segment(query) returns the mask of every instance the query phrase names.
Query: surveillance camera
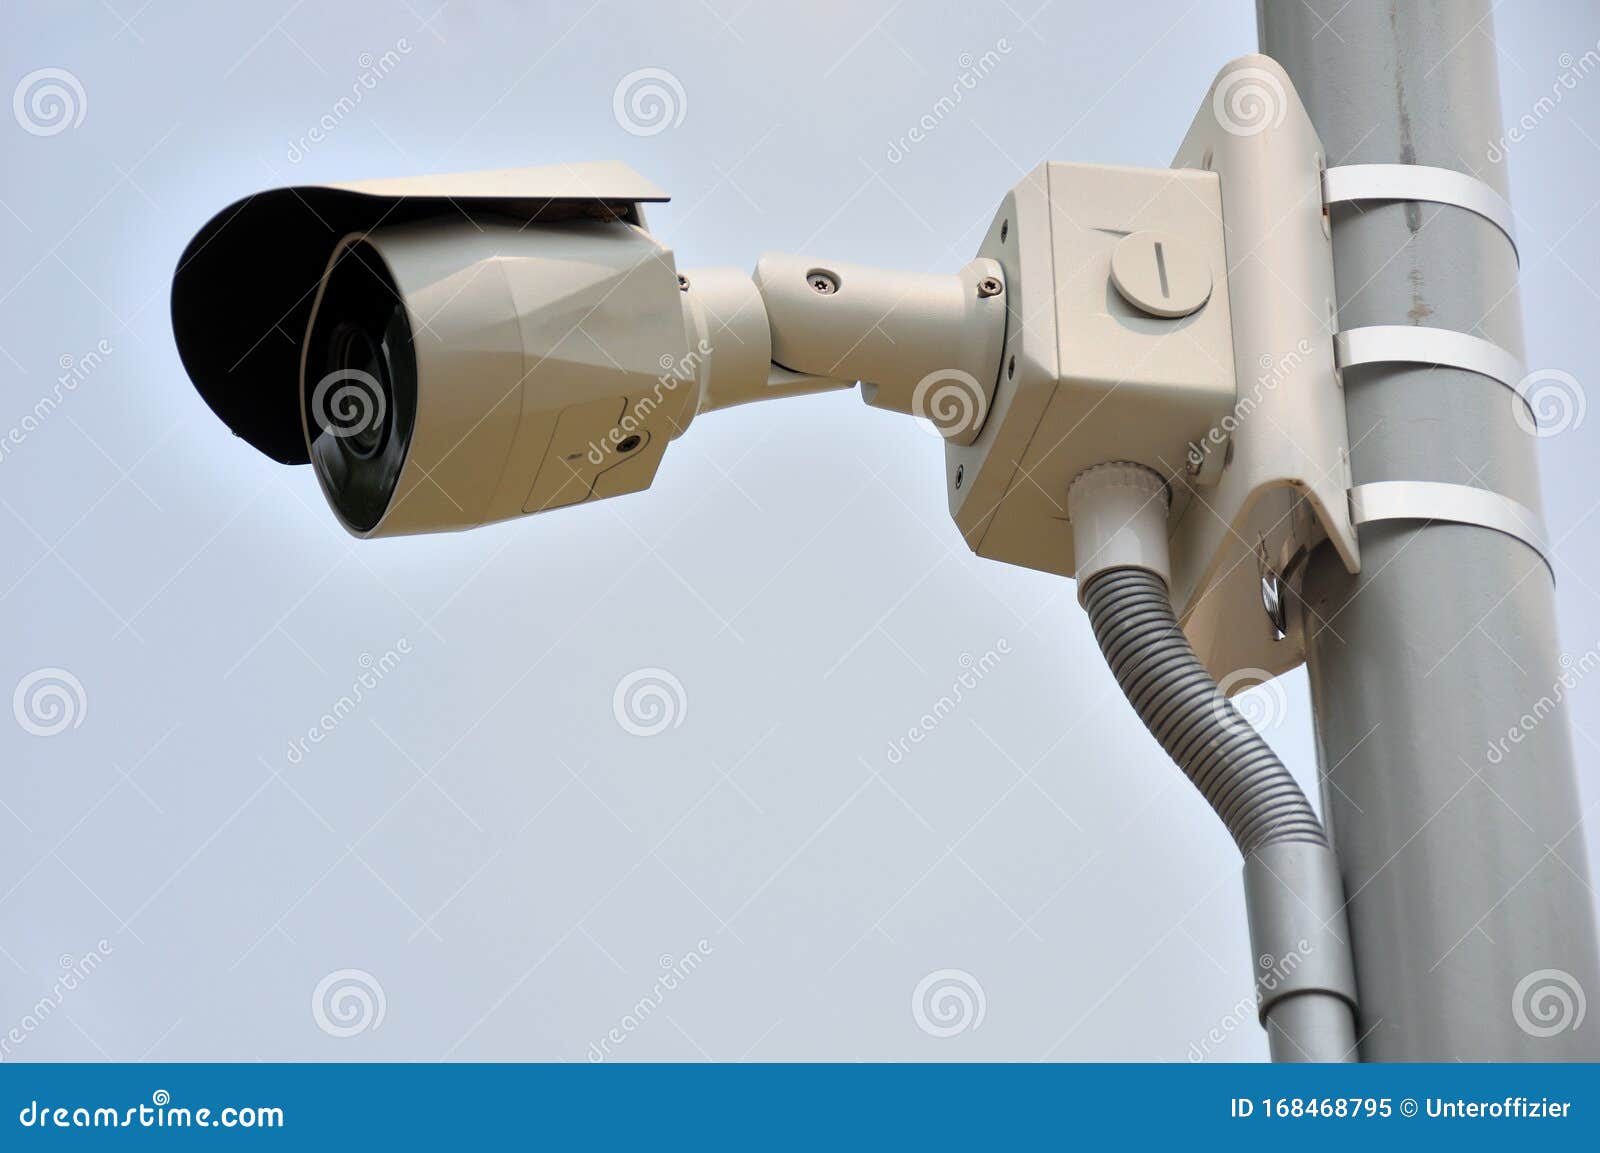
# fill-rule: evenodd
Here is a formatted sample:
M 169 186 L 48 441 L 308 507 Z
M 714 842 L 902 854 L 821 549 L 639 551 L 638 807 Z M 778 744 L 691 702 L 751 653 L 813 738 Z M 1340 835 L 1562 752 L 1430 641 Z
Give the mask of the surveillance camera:
M 622 164 L 590 164 L 280 189 L 248 197 L 220 213 L 192 239 L 173 281 L 173 327 L 184 364 L 202 396 L 233 431 L 279 462 L 310 465 L 341 524 L 360 537 L 458 529 L 638 491 L 650 486 L 668 446 L 699 414 L 753 401 L 852 387 L 873 407 L 922 417 L 944 438 L 946 499 L 962 538 L 977 555 L 1062 575 L 1083 573 L 1067 496 L 1076 479 L 1104 463 L 1137 464 L 1162 480 L 1173 599 L 1196 646 L 1216 670 L 1292 668 L 1303 649 L 1260 604 L 1325 536 L 1355 572 L 1359 560 L 1345 492 L 1348 444 L 1326 316 L 1303 302 L 1332 299 L 1330 257 L 1310 120 L 1296 116 L 1297 148 L 1233 132 L 1204 105 L 1172 170 L 1045 162 L 1004 196 L 975 258 L 954 273 L 892 271 L 805 255 L 763 254 L 753 270 L 684 269 L 646 227 L 644 208 L 666 196 Z M 1239 377 L 1263 370 L 1245 394 Z
M 173 283 L 174 328 L 186 367 L 208 404 L 241 436 L 278 461 L 310 464 L 340 523 L 360 537 L 458 529 L 646 488 L 670 443 L 699 412 L 773 394 L 849 385 L 796 373 L 770 388 L 771 352 L 767 317 L 752 279 L 734 270 L 707 269 L 680 276 L 672 253 L 645 230 L 642 207 L 662 194 L 618 164 L 280 190 L 243 201 L 220 213 L 190 244 Z
M 875 406 L 927 416 L 953 442 L 972 443 L 997 385 L 1006 312 L 1001 264 L 985 257 L 952 275 L 895 273 L 795 256 L 763 256 L 754 277 L 734 269 L 677 269 L 673 253 L 646 230 L 643 205 L 665 199 L 658 189 L 617 163 L 279 189 L 248 198 L 219 213 L 189 244 L 173 282 L 173 322 L 181 357 L 202 396 L 235 433 L 281 463 L 309 463 L 341 524 L 360 538 L 458 529 L 648 488 L 668 446 L 699 413 L 754 401 L 864 384 L 863 396 Z
M 671 254 L 636 226 L 617 220 L 573 220 L 525 228 L 512 219 L 428 220 L 353 234 L 337 243 L 322 277 L 301 349 L 299 404 L 308 454 L 327 499 L 346 527 L 362 536 L 457 529 L 649 486 L 669 440 L 686 428 L 698 406 L 697 361 L 712 350 L 689 348 L 681 293 Z

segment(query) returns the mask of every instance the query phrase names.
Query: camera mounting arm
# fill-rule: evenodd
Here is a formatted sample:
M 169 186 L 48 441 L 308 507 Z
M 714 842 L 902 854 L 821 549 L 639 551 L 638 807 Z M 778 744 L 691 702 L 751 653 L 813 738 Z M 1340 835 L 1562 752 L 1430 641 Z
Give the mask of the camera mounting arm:
M 697 410 L 703 412 L 753 401 L 862 384 L 863 398 L 872 406 L 927 418 L 954 443 L 970 444 L 977 436 L 990 407 L 1000 371 L 1006 324 L 1005 279 L 999 262 L 981 257 L 953 274 L 910 273 L 786 254 L 762 255 L 752 279 L 730 269 L 687 270 L 681 279 L 691 345 L 708 344 L 711 369 Z M 757 362 L 764 349 L 771 366 Z
M 795 256 L 765 256 L 752 275 L 730 268 L 680 270 L 671 251 L 648 232 L 643 209 L 666 195 L 621 164 L 594 164 L 298 187 L 249 196 L 217 214 L 191 241 L 174 276 L 171 314 L 180 355 L 201 396 L 234 432 L 280 463 L 311 464 L 341 524 L 360 537 L 458 529 L 641 490 L 650 485 L 664 453 L 699 413 L 751 402 L 862 385 L 869 404 L 930 417 L 954 443 L 971 443 L 992 406 L 1006 326 L 1005 273 L 986 257 L 951 275 L 898 273 Z

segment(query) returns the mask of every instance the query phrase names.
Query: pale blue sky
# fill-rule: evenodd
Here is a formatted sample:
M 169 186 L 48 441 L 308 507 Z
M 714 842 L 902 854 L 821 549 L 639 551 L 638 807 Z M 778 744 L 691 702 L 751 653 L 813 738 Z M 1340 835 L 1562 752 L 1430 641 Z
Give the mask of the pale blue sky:
M 282 469 L 231 438 L 193 392 L 173 349 L 166 290 L 179 252 L 213 211 L 256 188 L 288 183 L 605 158 L 623 159 L 674 196 L 650 221 L 683 265 L 753 265 L 761 251 L 801 251 L 895 267 L 952 270 L 970 258 L 999 198 L 1043 158 L 1165 166 L 1218 68 L 1255 47 L 1253 6 L 1244 2 L 987 4 L 523 4 L 427 0 L 318 4 L 110 0 L 28 5 L 11 16 L 0 80 L 64 68 L 81 86 L 82 122 L 49 136 L 0 122 L 0 431 L 23 422 L 63 370 L 106 343 L 95 368 L 0 461 L 0 519 L 11 547 L 0 586 L 0 679 L 8 690 L 37 669 L 64 668 L 83 686 L 82 724 L 48 739 L 0 726 L 0 1031 L 21 1020 L 74 958 L 107 944 L 107 958 L 7 1055 L 22 1059 L 581 1059 L 688 952 L 704 959 L 613 1052 L 629 1059 L 1156 1059 L 1262 1059 L 1252 994 L 1236 849 L 1117 695 L 1068 582 L 971 557 L 946 514 L 937 440 L 846 393 L 708 415 L 674 446 L 648 494 L 459 535 L 356 543 L 335 526 L 307 469 Z M 1530 366 L 1593 376 L 1600 187 L 1600 77 L 1588 76 L 1509 153 Z M 1600 644 L 1600 517 L 1590 516 L 1599 417 L 1542 445 L 1563 644 L 1576 657 Z M 1522 115 L 1600 36 L 1600 12 L 1579 3 L 1502 5 L 1497 19 L 1507 119 Z M 639 668 L 667 669 L 683 688 L 681 724 L 649 739 L 628 734 L 612 716 L 615 686 Z M 665 68 L 682 85 L 682 122 L 653 136 L 627 133 L 612 111 L 615 86 L 638 68 Z M 335 1037 L 310 1009 L 321 981 L 357 969 L 383 991 L 382 1025 Z M 958 969 L 983 991 L 982 1025 L 938 1038 L 911 1011 L 919 984 Z M 1301 673 L 1263 691 L 1272 742 L 1314 791 L 1309 705 Z M 1009 648 L 958 711 L 899 764 L 885 752 L 979 655 Z M 287 750 L 380 656 L 409 648 L 327 741 L 295 761 Z M 1585 804 L 1600 802 L 1600 685 L 1581 683 L 1572 710 Z M 965 69 L 1004 42 L 1000 62 L 923 141 L 889 154 Z M 398 63 L 318 144 L 298 145 L 378 56 L 406 41 Z

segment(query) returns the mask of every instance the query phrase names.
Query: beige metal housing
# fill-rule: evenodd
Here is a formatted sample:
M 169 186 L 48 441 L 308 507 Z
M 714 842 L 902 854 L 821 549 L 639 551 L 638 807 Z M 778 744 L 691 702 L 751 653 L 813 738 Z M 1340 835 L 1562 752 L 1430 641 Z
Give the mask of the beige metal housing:
M 526 229 L 511 222 L 437 220 L 351 236 L 334 251 L 330 269 L 360 240 L 387 265 L 409 317 L 417 369 L 417 407 L 409 451 L 388 509 L 372 529 L 346 524 L 362 537 L 458 529 L 649 486 L 668 442 L 693 419 L 699 386 L 687 345 L 680 294 L 671 254 L 639 227 L 618 221 L 572 221 Z M 315 388 L 307 365 L 305 385 Z
M 861 384 L 863 399 L 873 406 L 926 418 L 952 443 L 971 444 L 978 436 L 991 406 L 999 372 L 1006 311 L 1003 268 L 993 259 L 977 258 L 955 274 L 901 272 L 789 254 L 765 254 L 758 263 L 755 278 L 771 323 L 773 359 L 786 369 Z
M 1192 645 L 1218 678 L 1244 668 L 1279 674 L 1304 662 L 1298 614 L 1286 614 L 1282 633 L 1263 606 L 1263 582 L 1287 593 L 1311 547 L 1328 538 L 1349 572 L 1359 571 L 1359 549 L 1346 498 L 1350 483 L 1345 401 L 1334 358 L 1335 298 L 1333 258 L 1321 188 L 1323 147 L 1286 72 L 1267 56 L 1250 54 L 1221 69 L 1173 163 L 1188 171 L 1212 170 L 1219 177 L 1233 314 L 1233 352 L 1238 371 L 1238 398 L 1225 423 L 1197 445 L 1197 459 L 1212 467 L 1226 461 L 1212 489 L 1191 484 L 1192 496 L 1173 534 L 1174 598 Z M 1244 131 L 1216 109 L 1242 85 L 1255 85 L 1277 115 L 1260 131 Z
M 1077 569 L 1066 494 L 1079 473 L 1110 460 L 1142 464 L 1171 483 L 1175 518 L 1182 515 L 1189 493 L 1180 483 L 1192 445 L 1229 412 L 1235 397 L 1235 378 L 1218 178 L 1213 173 L 1046 163 L 1009 193 L 979 250 L 1002 265 L 1008 289 L 1008 321 L 1000 380 L 989 421 L 971 446 L 947 445 L 947 486 L 953 516 L 970 546 L 982 556 L 1069 576 Z M 1195 309 L 1179 317 L 1155 316 L 1131 301 L 1113 284 L 1112 259 L 1125 236 L 1146 231 L 1162 231 L 1184 246 L 1182 260 L 1207 270 L 1213 288 Z

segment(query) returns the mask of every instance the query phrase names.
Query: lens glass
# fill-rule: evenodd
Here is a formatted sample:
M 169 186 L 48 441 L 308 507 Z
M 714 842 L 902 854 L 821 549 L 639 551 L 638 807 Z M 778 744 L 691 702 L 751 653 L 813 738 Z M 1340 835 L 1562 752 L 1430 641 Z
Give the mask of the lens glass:
M 302 392 L 311 458 L 339 515 L 355 530 L 364 533 L 376 527 L 392 501 L 410 443 L 416 415 L 417 376 L 411 329 L 401 298 L 379 253 L 365 240 L 345 248 L 329 275 L 309 333 Z

